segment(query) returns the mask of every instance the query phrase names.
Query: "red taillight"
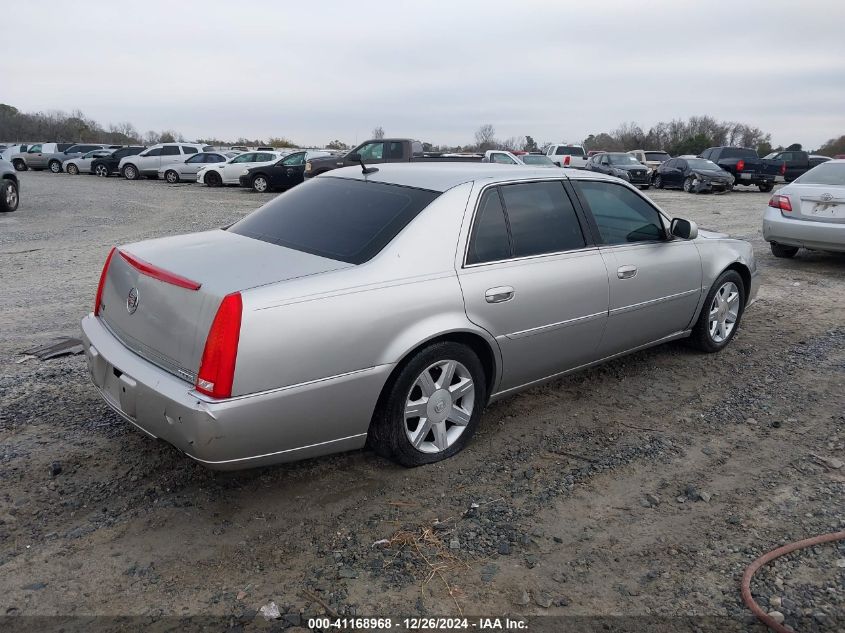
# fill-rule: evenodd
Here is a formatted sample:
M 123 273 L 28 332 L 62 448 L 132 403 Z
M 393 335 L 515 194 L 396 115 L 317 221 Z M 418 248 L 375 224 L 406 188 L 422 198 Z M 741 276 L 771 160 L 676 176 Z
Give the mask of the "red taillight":
M 784 212 L 792 212 L 792 208 L 790 200 L 787 196 L 783 195 L 778 195 L 776 194 L 771 197 L 768 206 L 778 209 Z
M 740 172 L 744 170 L 745 164 L 744 160 L 740 159 L 737 163 L 736 166 L 736 170 Z
M 570 165 L 571 157 L 570 155 L 566 155 L 564 159 L 563 164 L 564 166 L 568 166 Z
M 116 249 L 113 247 L 110 251 L 107 257 L 102 270 L 98 285 L 95 299 L 94 314 L 95 316 L 99 314 L 105 282 L 109 266 Z
M 239 292 L 228 295 L 222 300 L 208 334 L 196 382 L 197 391 L 216 398 L 227 398 L 231 396 L 233 380 L 235 370 L 242 316 L 242 298 Z
M 786 164 L 784 161 L 781 165 L 780 170 L 780 175 L 785 175 L 786 169 Z
M 118 251 L 121 257 L 128 263 L 140 272 L 157 280 L 191 290 L 196 291 L 200 289 L 201 283 L 186 278 L 163 269 L 123 251 Z

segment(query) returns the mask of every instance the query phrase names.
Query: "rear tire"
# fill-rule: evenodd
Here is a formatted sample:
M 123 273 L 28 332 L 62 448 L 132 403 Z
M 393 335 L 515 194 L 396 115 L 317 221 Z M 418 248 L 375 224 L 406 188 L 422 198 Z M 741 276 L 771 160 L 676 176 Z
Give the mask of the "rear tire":
M 52 173 L 61 173 L 62 171 L 62 166 L 61 162 L 55 160 L 50 162 L 48 165 L 49 169 Z
M 17 185 L 13 180 L 5 179 L 0 182 L 0 212 L 13 212 L 18 208 L 19 202 L 19 190 Z
M 707 353 L 714 353 L 722 350 L 730 343 L 739 328 L 746 301 L 746 290 L 741 276 L 734 270 L 727 270 L 718 277 L 708 293 L 690 338 L 690 343 L 694 348 Z
M 77 166 L 72 163 L 68 165 L 67 170 L 66 170 L 69 175 L 79 175 L 79 170 Z
M 122 168 L 121 173 L 125 179 L 134 181 L 140 179 L 140 173 L 135 165 L 131 164 L 127 164 Z
M 28 168 L 25 162 L 21 159 L 17 159 L 13 161 L 13 167 L 14 167 L 16 171 L 27 171 Z
M 170 184 L 175 184 L 180 182 L 180 178 L 178 173 L 174 170 L 167 170 L 164 175 L 166 181 Z
M 789 246 L 771 242 L 770 245 L 772 253 L 775 257 L 780 258 L 792 258 L 798 253 L 799 249 L 798 247 Z
M 485 373 L 479 358 L 469 347 L 453 342 L 441 342 L 422 349 L 401 365 L 397 373 L 385 387 L 380 398 L 369 430 L 368 443 L 377 453 L 407 467 L 412 467 L 436 462 L 453 456 L 464 448 L 476 430 L 487 398 Z M 408 415 L 416 410 L 423 415 L 419 416 Z
M 210 187 L 217 187 L 222 185 L 222 178 L 217 172 L 211 171 L 205 175 L 203 180 L 206 185 Z
M 775 186 L 771 183 L 765 183 L 767 184 L 762 184 L 758 185 L 759 191 L 762 192 L 767 193 L 772 191 L 774 187 Z
M 94 169 L 94 174 L 99 177 L 109 177 L 110 173 L 109 168 L 104 164 L 97 164 Z

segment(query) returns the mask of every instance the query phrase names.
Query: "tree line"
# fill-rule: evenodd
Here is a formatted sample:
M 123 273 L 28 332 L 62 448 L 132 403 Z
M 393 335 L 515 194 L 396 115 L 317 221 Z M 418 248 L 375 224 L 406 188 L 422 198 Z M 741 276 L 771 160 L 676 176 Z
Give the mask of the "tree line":
M 624 123 L 613 131 L 590 134 L 580 143 L 588 150 L 625 151 L 636 149 L 663 150 L 673 155 L 696 154 L 711 146 L 732 145 L 755 148 L 761 156 L 784 148 L 771 146 L 771 135 L 756 127 L 744 123 L 720 121 L 710 116 L 695 116 L 685 120 L 677 119 L 667 122 L 660 122 L 645 131 L 636 122 Z M 129 121 L 104 126 L 76 110 L 70 113 L 59 111 L 25 113 L 10 105 L 0 103 L 0 140 L 30 142 L 48 140 L 59 142 L 100 142 L 112 144 L 145 144 L 184 141 L 183 135 L 174 130 L 139 132 Z M 455 152 L 483 152 L 490 149 L 537 151 L 545 149 L 551 142 L 539 143 L 530 135 L 498 139 L 493 124 L 481 125 L 475 132 L 473 142 L 462 145 L 437 145 L 427 142 L 422 143 L 426 151 Z M 272 137 L 268 139 L 249 139 L 241 137 L 235 140 L 212 138 L 196 139 L 202 143 L 219 146 L 242 145 L 246 146 L 301 147 L 298 143 L 286 137 Z M 830 156 L 845 153 L 845 135 L 830 140 L 814 152 Z M 336 139 L 324 145 L 330 149 L 346 150 L 351 146 Z M 385 138 L 384 128 L 380 125 L 372 129 L 372 138 Z

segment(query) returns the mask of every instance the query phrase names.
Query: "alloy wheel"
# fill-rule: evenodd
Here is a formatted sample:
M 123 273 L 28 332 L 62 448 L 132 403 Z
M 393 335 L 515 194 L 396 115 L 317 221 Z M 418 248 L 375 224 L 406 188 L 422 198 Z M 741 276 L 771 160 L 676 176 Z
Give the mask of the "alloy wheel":
M 178 176 L 176 172 L 172 170 L 170 170 L 166 172 L 165 177 L 167 182 L 171 184 L 174 184 L 178 182 Z
M 710 306 L 708 327 L 711 339 L 716 343 L 721 343 L 729 338 L 739 317 L 740 297 L 739 289 L 734 282 L 728 281 L 721 286 L 716 293 Z
M 61 164 L 60 164 L 56 162 L 52 162 L 51 164 L 50 162 L 50 171 L 53 173 L 60 173 L 61 171 Z
M 446 450 L 455 443 L 465 430 L 471 419 L 475 404 L 475 386 L 469 370 L 460 362 L 453 360 L 443 360 L 432 364 L 417 377 L 406 399 L 404 414 L 404 427 L 408 440 L 418 450 L 425 453 L 438 453 Z
M 74 164 L 70 164 L 67 168 L 67 172 L 72 175 L 77 175 L 79 170 L 78 169 Z
M 98 177 L 104 177 L 108 176 L 108 170 L 105 165 L 97 165 L 95 172 Z

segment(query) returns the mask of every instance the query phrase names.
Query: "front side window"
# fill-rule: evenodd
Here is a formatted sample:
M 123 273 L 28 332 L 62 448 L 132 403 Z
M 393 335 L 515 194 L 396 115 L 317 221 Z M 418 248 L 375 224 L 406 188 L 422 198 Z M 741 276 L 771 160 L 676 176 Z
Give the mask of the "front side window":
M 367 261 L 379 253 L 402 229 L 440 194 L 433 191 L 387 184 L 340 178 L 324 177 L 306 182 L 277 197 L 228 229 L 234 233 L 281 246 L 356 265 Z
M 42 150 L 42 145 L 38 144 L 40 145 L 34 145 L 29 148 L 28 153 L 40 153 Z
M 384 142 L 375 142 L 373 143 L 368 143 L 362 146 L 358 152 L 363 160 L 381 160 L 384 155 Z
M 582 181 L 577 184 L 591 211 L 597 225 L 602 242 L 607 245 L 614 245 L 661 240 L 664 234 L 659 212 L 639 195 L 624 185 L 607 182 L 589 181 Z
M 286 166 L 299 166 L 304 165 L 305 161 L 305 152 L 300 152 L 291 155 L 282 160 L 282 164 Z
M 511 245 L 503 208 L 498 189 L 494 187 L 486 191 L 481 198 L 472 231 L 467 257 L 467 264 L 475 264 L 509 259 L 511 255 Z
M 154 148 L 149 150 L 143 155 L 149 157 L 153 157 L 162 155 L 162 149 L 164 148 Z
M 219 154 L 205 154 L 204 163 L 218 163 L 223 162 L 227 159 L 225 157 Z
M 180 155 L 179 146 L 166 146 L 162 148 L 161 153 L 162 156 L 167 156 Z
M 236 157 L 230 161 L 233 164 L 253 162 L 256 155 L 255 153 L 246 153 Z

